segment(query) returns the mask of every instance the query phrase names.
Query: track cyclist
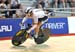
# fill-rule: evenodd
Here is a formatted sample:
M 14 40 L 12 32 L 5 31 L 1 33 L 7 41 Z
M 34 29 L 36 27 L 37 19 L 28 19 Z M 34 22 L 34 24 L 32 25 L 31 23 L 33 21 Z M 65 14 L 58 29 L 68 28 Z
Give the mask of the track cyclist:
M 25 16 L 20 24 L 20 25 L 24 25 L 24 22 L 28 19 L 26 18 L 31 18 L 33 22 L 32 21 L 32 26 L 29 30 L 25 31 L 29 34 L 32 30 L 35 30 L 35 34 L 34 37 L 37 38 L 38 36 L 39 29 L 41 25 L 48 21 L 48 17 L 46 13 L 44 13 L 46 12 L 41 9 L 35 9 L 31 7 L 27 7 L 25 10 Z

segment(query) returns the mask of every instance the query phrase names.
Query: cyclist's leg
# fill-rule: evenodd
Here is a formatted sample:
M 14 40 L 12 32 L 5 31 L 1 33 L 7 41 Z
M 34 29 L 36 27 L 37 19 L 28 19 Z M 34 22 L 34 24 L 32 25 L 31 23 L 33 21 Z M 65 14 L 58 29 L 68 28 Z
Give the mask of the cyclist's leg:
M 39 21 L 36 28 L 35 27 L 35 31 L 36 35 L 34 36 L 37 36 L 39 31 L 39 29 L 41 26 L 43 24 L 48 21 L 48 17 L 46 16 L 42 17 L 44 18 L 40 18 L 38 19 Z
M 41 22 L 38 22 L 38 24 L 36 28 L 35 29 L 35 35 L 34 35 L 36 39 L 38 36 L 39 29 L 42 24 Z

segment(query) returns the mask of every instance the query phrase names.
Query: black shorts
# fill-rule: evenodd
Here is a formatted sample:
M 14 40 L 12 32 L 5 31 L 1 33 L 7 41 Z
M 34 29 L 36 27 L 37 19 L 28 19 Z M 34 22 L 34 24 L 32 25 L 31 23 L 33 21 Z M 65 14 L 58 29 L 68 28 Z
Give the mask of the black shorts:
M 38 21 L 40 22 L 44 21 L 49 17 L 47 16 L 42 17 L 44 18 L 39 18 Z

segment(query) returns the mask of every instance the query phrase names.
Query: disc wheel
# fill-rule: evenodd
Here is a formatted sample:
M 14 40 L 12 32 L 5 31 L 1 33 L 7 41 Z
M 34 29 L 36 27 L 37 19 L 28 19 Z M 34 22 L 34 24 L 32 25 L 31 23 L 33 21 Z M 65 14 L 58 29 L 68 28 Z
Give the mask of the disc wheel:
M 38 36 L 38 38 L 34 38 L 35 42 L 35 43 L 40 44 L 41 44 L 48 40 L 50 36 L 50 29 L 46 28 L 41 30 L 40 29 Z

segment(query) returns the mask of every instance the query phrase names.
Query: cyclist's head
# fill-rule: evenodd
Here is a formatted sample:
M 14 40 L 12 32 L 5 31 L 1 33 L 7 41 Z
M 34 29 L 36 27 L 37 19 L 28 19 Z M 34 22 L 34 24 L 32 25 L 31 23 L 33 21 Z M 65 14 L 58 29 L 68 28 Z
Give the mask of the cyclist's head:
M 33 8 L 31 7 L 27 7 L 25 10 L 25 15 L 30 17 L 33 16 L 33 11 L 32 13 Z
M 27 14 L 32 12 L 32 7 L 27 7 L 25 10 L 26 15 Z

